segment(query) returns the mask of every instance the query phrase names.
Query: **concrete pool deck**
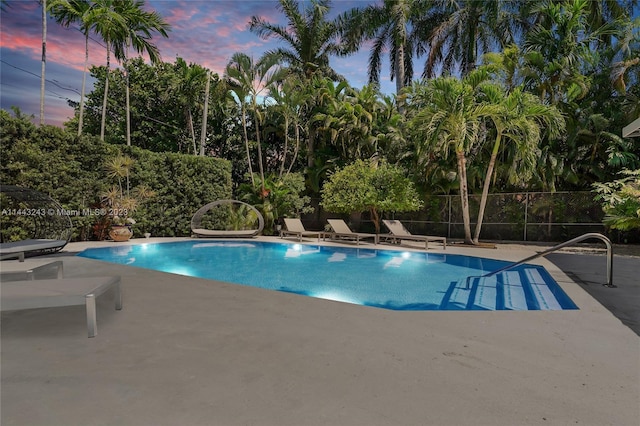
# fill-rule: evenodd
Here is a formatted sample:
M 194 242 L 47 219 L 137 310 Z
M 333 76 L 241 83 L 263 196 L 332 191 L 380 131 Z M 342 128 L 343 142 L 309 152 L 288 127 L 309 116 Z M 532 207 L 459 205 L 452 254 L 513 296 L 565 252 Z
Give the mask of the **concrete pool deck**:
M 116 265 L 72 256 L 88 246 L 126 245 L 130 243 L 95 242 L 70 244 L 54 258 L 64 260 L 65 276 L 121 275 L 125 309 L 116 312 L 109 294 L 98 299 L 98 336 L 88 339 L 83 306 L 2 312 L 0 424 L 7 425 L 538 425 L 640 425 L 640 337 L 552 262 L 544 258 L 531 262 L 545 267 L 580 309 L 563 311 L 420 311 L 392 311 Z M 451 246 L 445 252 L 517 261 L 539 251 L 540 247 L 499 244 L 497 250 Z M 614 282 L 620 287 L 603 291 L 628 292 L 623 279 L 637 280 L 640 258 L 627 262 L 614 262 Z M 593 260 L 572 258 L 578 269 L 598 268 Z M 604 277 L 605 256 L 598 257 L 599 273 Z M 28 258 L 23 265 L 42 263 L 43 257 Z M 2 270 L 17 261 L 2 261 Z M 587 283 L 599 281 L 597 277 L 580 279 Z M 132 240 L 136 243 L 166 240 Z M 437 245 L 429 252 L 443 252 Z

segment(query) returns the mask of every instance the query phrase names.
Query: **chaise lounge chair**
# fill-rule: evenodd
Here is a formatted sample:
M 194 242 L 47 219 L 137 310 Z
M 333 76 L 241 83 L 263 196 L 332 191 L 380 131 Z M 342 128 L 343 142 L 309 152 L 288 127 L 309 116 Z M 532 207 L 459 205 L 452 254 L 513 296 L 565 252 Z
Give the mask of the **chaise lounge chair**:
M 63 261 L 59 260 L 55 261 L 51 261 L 50 259 L 42 259 L 41 261 L 37 261 L 21 263 L 9 262 L 3 262 L 1 266 L 0 275 L 0 281 L 34 280 L 41 278 L 51 278 L 51 272 L 55 267 L 56 277 L 59 278 L 63 278 L 64 274 L 63 267 Z M 48 273 L 44 271 L 49 271 Z
M 96 308 L 95 298 L 112 288 L 115 288 L 115 310 L 122 310 L 122 296 L 119 276 L 100 276 L 77 278 L 62 278 L 62 261 L 56 261 L 51 263 L 23 271 L 4 272 L 0 274 L 0 311 L 18 310 L 79 305 L 85 305 L 87 322 L 88 337 L 95 337 L 97 333 Z M 57 269 L 58 279 L 36 279 L 35 275 L 40 271 L 55 266 Z M 25 275 L 18 281 L 5 281 L 5 279 L 20 273 Z
M 343 240 L 355 240 L 356 244 L 359 245 L 361 239 L 369 238 L 373 238 L 375 244 L 378 244 L 378 234 L 361 233 L 353 232 L 345 222 L 341 219 L 329 219 L 327 220 L 334 232 L 329 232 L 324 234 L 323 239 L 324 240 L 326 236 L 332 239 Z
M 292 236 L 296 237 L 301 242 L 303 237 L 310 237 L 314 236 L 318 238 L 318 241 L 325 233 L 321 231 L 309 231 L 305 229 L 300 219 L 296 218 L 284 218 L 285 225 L 286 229 L 282 229 L 280 232 L 280 237 L 285 239 L 285 236 Z
M 437 236 L 415 235 L 410 233 L 400 221 L 396 220 L 383 220 L 384 225 L 390 230 L 390 234 L 382 235 L 380 236 L 386 241 L 390 240 L 394 243 L 399 243 L 403 240 L 416 241 L 425 241 L 425 249 L 428 249 L 428 242 L 441 242 L 443 245 L 443 249 L 446 249 L 446 238 Z
M 45 239 L 27 239 L 29 240 L 24 240 L 0 244 L 0 259 L 18 258 L 20 262 L 23 262 L 25 257 L 25 253 L 40 251 L 56 251 L 61 249 L 67 244 L 67 240 Z

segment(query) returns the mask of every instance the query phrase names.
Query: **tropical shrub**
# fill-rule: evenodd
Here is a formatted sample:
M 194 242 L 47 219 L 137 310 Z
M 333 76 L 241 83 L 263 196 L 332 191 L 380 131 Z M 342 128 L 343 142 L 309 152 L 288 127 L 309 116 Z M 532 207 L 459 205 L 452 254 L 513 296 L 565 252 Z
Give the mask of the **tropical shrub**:
M 603 203 L 603 209 L 605 213 L 604 223 L 614 229 L 622 231 L 627 231 L 635 229 L 640 229 L 640 169 L 634 171 L 626 170 L 621 173 L 626 177 L 611 182 L 594 184 L 594 189 L 597 194 L 595 198 Z
M 376 233 L 380 233 L 380 225 L 381 215 L 385 212 L 398 212 L 415 211 L 421 208 L 422 203 L 413 184 L 405 175 L 404 171 L 396 166 L 390 165 L 384 161 L 377 164 L 370 161 L 356 160 L 356 161 L 334 172 L 325 183 L 321 191 L 322 198 L 321 205 L 325 210 L 335 213 L 352 213 L 368 211 L 375 226 Z
M 264 233 L 268 235 L 276 233 L 276 227 L 284 217 L 298 217 L 302 214 L 314 212 L 310 204 L 310 197 L 303 194 L 305 190 L 305 183 L 304 176 L 299 173 L 289 173 L 279 177 L 273 174 L 265 176 L 264 187 L 256 175 L 254 185 L 247 183 L 239 186 L 239 199 L 255 206 L 264 217 L 265 223 Z

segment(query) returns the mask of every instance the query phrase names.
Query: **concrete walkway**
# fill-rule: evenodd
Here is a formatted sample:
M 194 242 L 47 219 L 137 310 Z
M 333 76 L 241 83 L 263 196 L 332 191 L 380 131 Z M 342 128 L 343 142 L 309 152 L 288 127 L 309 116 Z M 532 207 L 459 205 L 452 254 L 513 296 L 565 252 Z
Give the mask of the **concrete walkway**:
M 533 263 L 543 264 L 578 306 L 580 310 L 499 312 L 391 311 L 105 263 L 63 254 L 66 276 L 121 274 L 125 309 L 116 312 L 108 294 L 98 300 L 98 336 L 87 339 L 83 307 L 51 308 L 2 313 L 1 425 L 413 425 L 640 425 L 640 337 L 546 258 Z M 534 247 L 500 246 L 497 250 L 450 247 L 447 252 L 517 261 L 533 253 Z M 72 243 L 64 249 L 70 255 L 88 246 L 84 243 Z M 40 257 L 25 262 L 43 262 Z M 3 261 L 0 269 L 14 261 Z M 620 263 L 618 273 L 628 266 Z M 632 278 L 639 271 L 627 271 Z
M 569 276 L 582 288 L 609 310 L 626 325 L 640 336 L 640 257 L 624 256 L 614 256 L 613 269 L 613 283 L 617 287 L 613 289 L 603 286 L 606 281 L 606 258 L 604 254 L 599 255 L 575 253 L 552 253 L 546 257 Z

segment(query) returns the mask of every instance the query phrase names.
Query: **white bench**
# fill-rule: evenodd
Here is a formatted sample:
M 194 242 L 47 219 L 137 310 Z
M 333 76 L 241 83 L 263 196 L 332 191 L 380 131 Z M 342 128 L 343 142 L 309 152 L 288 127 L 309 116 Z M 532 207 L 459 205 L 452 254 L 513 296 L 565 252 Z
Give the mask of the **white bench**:
M 88 337 L 97 336 L 96 307 L 95 298 L 110 289 L 115 287 L 115 310 L 122 310 L 122 298 L 120 282 L 120 276 L 98 276 L 96 277 L 52 279 L 0 282 L 0 298 L 2 311 L 81 305 L 85 304 L 88 330 Z

